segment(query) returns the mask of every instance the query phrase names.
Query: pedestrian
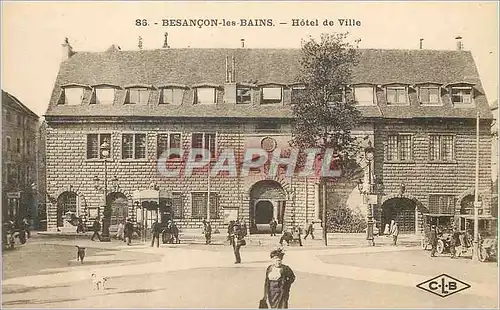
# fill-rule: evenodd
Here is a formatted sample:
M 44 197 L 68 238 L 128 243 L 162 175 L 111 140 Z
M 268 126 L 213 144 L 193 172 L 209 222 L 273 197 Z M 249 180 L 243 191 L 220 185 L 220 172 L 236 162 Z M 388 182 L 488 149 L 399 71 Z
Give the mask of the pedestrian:
M 269 224 L 270 226 L 271 232 L 271 236 L 276 236 L 276 234 L 277 224 L 278 224 L 275 218 L 273 217 Z
M 119 223 L 116 235 L 115 236 L 117 239 L 122 240 L 124 239 L 124 224 L 122 219 Z
M 247 245 L 245 240 L 241 225 L 240 226 L 239 221 L 236 221 L 234 226 L 233 229 L 232 240 L 233 249 L 235 257 L 235 264 L 237 264 L 241 263 L 241 257 L 240 250 L 241 246 Z
M 388 223 L 386 223 L 385 226 L 383 233 L 384 235 L 388 236 L 390 233 L 390 228 Z
M 308 226 L 307 225 L 306 234 L 304 237 L 304 241 L 310 234 L 313 240 L 314 239 L 315 239 L 314 235 L 313 232 L 314 234 L 313 222 L 310 222 Z
M 211 244 L 211 240 L 212 228 L 210 222 L 204 219 L 203 220 L 203 224 L 204 226 L 203 233 L 205 237 L 205 243 L 206 245 Z
M 130 218 L 127 218 L 124 229 L 124 242 L 128 243 L 127 244 L 127 245 L 131 245 L 131 241 L 133 234 L 134 229 Z
M 156 239 L 156 247 L 159 248 L 159 242 L 160 230 L 160 226 L 157 220 L 155 220 L 152 225 L 151 230 L 152 236 L 151 247 L 153 247 Z
M 301 232 L 299 227 L 297 226 L 295 226 L 292 231 L 293 240 L 298 241 L 300 246 L 303 246 L 301 236 Z
M 436 254 L 437 248 L 438 239 L 437 234 L 436 225 L 432 225 L 429 237 L 429 241 L 431 245 L 431 257 L 436 257 L 435 252 Z
M 394 222 L 392 226 L 392 228 L 390 233 L 393 238 L 393 245 L 397 245 L 397 240 L 399 233 L 399 228 L 397 222 Z
M 289 244 L 290 246 L 290 241 L 294 240 L 293 239 L 293 235 L 292 232 L 288 231 L 284 231 L 280 239 L 279 243 L 282 247 L 283 244 L 283 241 L 286 241 L 288 246 Z
M 456 228 L 454 226 L 452 229 L 452 234 L 450 242 L 450 251 L 451 257 L 452 259 L 457 258 L 456 253 L 457 255 L 456 247 L 460 245 L 460 234 Z
M 28 220 L 26 219 L 28 218 L 23 218 L 22 227 L 21 229 L 24 229 L 27 235 L 27 238 L 30 238 L 31 237 L 30 230 L 30 224 Z
M 100 238 L 99 232 L 101 228 L 101 223 L 100 225 L 99 217 L 98 217 L 94 220 L 92 228 L 93 230 L 93 234 L 91 238 L 91 241 L 94 241 L 94 238 L 97 237 L 100 242 L 101 240 L 101 236 Z
M 83 219 L 81 215 L 78 219 L 77 229 L 76 232 L 79 233 L 84 233 L 85 231 L 85 229 Z
M 273 264 L 267 267 L 266 272 L 264 288 L 264 295 L 263 299 L 267 304 L 269 308 L 288 308 L 289 299 L 291 286 L 295 279 L 296 278 L 292 270 L 289 266 L 282 264 L 284 253 L 282 249 L 277 249 L 270 252 L 270 257 L 274 260 Z

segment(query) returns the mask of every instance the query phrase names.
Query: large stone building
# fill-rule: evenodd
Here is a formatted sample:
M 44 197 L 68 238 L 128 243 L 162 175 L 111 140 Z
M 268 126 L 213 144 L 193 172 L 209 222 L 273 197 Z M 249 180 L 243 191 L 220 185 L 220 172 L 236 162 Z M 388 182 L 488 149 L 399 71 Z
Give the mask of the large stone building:
M 287 148 L 291 135 L 293 96 L 305 86 L 295 83 L 300 66 L 300 49 L 169 49 L 123 51 L 114 45 L 104 52 L 73 52 L 67 41 L 63 46 L 66 59 L 61 64 L 46 116 L 46 153 L 48 230 L 69 226 L 64 219 L 67 214 L 94 218 L 105 204 L 112 206 L 112 228 L 122 217 L 129 216 L 140 222 L 151 222 L 159 211 L 167 208 L 182 228 L 200 227 L 202 219 L 208 216 L 219 229 L 229 218 L 242 217 L 257 232 L 264 231 L 273 216 L 286 226 L 320 220 L 321 191 L 316 177 L 284 176 L 269 177 L 258 171 L 250 171 L 249 175 L 207 177 L 207 168 L 196 170 L 193 176 L 166 177 L 158 172 L 157 160 L 162 152 L 170 148 L 181 148 L 187 151 L 192 147 L 209 149 L 214 158 L 226 148 L 237 152 L 237 164 L 241 164 L 243 151 L 254 146 L 271 152 L 276 148 Z M 364 120 L 354 133 L 375 146 L 375 156 L 370 166 L 379 194 L 373 212 L 379 226 L 396 218 L 403 232 L 414 233 L 421 231 L 423 213 L 449 214 L 469 212 L 471 198 L 474 193 L 476 114 L 480 114 L 480 191 L 484 215 L 490 211 L 490 165 L 491 143 L 489 132 L 492 117 L 472 55 L 469 51 L 401 50 L 359 49 L 359 63 L 353 73 L 353 82 L 345 87 L 345 95 L 354 97 Z M 356 181 L 333 184 L 329 194 L 330 209 L 346 204 L 357 208 L 363 201 Z M 169 170 L 183 165 L 174 158 L 169 161 Z M 212 203 L 207 215 L 207 199 Z M 361 158 L 359 166 L 368 167 Z
M 2 90 L 2 217 L 3 221 L 12 220 L 17 223 L 25 217 L 31 220 L 36 220 L 37 216 L 37 166 L 36 162 L 37 156 L 37 144 L 38 116 L 12 95 Z

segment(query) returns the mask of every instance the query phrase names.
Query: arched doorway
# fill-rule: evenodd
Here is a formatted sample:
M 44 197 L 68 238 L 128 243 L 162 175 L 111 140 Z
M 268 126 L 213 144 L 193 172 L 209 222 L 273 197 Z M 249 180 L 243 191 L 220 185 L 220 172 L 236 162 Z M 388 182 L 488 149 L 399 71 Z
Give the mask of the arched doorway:
M 399 232 L 405 234 L 411 234 L 416 233 L 417 229 L 416 217 L 417 207 L 416 202 L 411 199 L 407 198 L 401 198 L 392 198 L 387 200 L 382 204 L 381 225 L 380 227 L 384 228 L 386 224 L 391 224 L 391 220 L 395 220 L 398 224 L 399 228 Z
M 113 192 L 107 195 L 107 205 L 111 207 L 110 228 L 109 226 L 110 231 L 117 231 L 119 223 L 127 218 L 128 214 L 129 203 L 127 197 L 123 193 L 119 192 Z
M 76 217 L 77 207 L 77 194 L 74 192 L 66 191 L 61 193 L 57 199 L 57 228 L 64 227 L 64 220 L 68 213 L 73 213 Z
M 285 210 L 286 194 L 280 183 L 272 180 L 264 180 L 258 182 L 253 185 L 250 191 L 250 212 L 249 216 L 250 220 L 250 233 L 265 233 L 270 232 L 270 228 L 269 223 L 274 216 L 278 223 L 277 231 L 282 232 Z

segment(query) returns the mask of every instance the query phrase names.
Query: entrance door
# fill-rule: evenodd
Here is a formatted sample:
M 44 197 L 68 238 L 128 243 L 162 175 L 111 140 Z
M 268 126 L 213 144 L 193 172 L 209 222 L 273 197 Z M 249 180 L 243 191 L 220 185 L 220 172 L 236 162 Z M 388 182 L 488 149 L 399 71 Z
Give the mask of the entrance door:
M 271 201 L 258 201 L 255 207 L 255 220 L 256 224 L 269 224 L 273 217 L 273 209 L 274 207 Z
M 400 233 L 415 233 L 416 229 L 415 224 L 415 203 L 408 199 L 404 198 L 395 198 L 387 201 L 383 204 L 382 215 L 382 223 L 381 227 L 385 227 L 385 223 L 390 225 L 391 220 L 395 220 L 398 224 Z

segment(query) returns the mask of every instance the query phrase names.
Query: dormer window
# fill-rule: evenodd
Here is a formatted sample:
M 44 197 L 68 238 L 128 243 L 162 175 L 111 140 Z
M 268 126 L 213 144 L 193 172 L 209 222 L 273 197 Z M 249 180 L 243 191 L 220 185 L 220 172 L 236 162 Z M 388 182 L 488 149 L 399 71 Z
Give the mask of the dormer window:
M 159 103 L 162 104 L 181 105 L 183 100 L 184 93 L 184 89 L 183 88 L 175 87 L 171 87 L 167 88 L 164 88 L 160 90 L 160 99 Z
M 406 105 L 408 101 L 407 98 L 407 88 L 403 86 L 389 86 L 391 87 L 387 87 L 386 93 L 387 101 L 387 105 Z
M 362 106 L 367 106 L 374 105 L 374 87 L 372 86 L 355 86 L 354 89 L 354 98 L 357 105 Z
M 471 104 L 473 103 L 472 96 L 472 87 L 452 87 L 451 90 L 451 99 L 453 104 Z
M 201 88 L 196 88 L 196 103 L 199 104 L 215 104 L 216 102 L 216 89 L 212 87 L 199 87 Z
M 340 102 L 345 102 L 346 100 L 346 94 L 345 87 L 339 87 L 333 91 L 332 98 L 333 103 Z
M 238 86 L 236 90 L 236 103 L 239 104 L 247 104 L 251 102 L 251 88 L 246 86 Z
M 97 104 L 107 105 L 111 105 L 114 103 L 115 95 L 115 88 L 111 86 L 100 86 L 95 88 L 95 95 L 92 102 L 90 103 Z
M 291 87 L 291 103 L 293 104 L 295 104 L 299 101 L 297 100 L 302 100 L 306 91 L 306 86 L 302 84 L 296 84 Z
M 61 86 L 63 90 L 61 96 L 61 97 L 59 101 L 59 104 L 70 105 L 78 105 L 82 104 L 84 97 L 84 92 L 85 88 L 89 88 L 89 86 L 82 85 L 78 84 L 69 84 Z
M 262 104 L 267 104 L 280 103 L 282 100 L 282 87 L 279 87 L 275 86 L 273 87 L 263 87 L 262 90 Z
M 128 97 L 125 103 L 128 104 L 139 104 L 144 105 L 148 104 L 149 99 L 150 95 L 150 89 L 143 87 L 135 87 L 133 88 L 129 88 L 128 91 Z
M 437 86 L 427 86 L 425 87 L 419 87 L 419 102 L 423 105 L 437 105 L 440 103 L 439 100 L 440 96 L 439 95 L 439 87 Z

